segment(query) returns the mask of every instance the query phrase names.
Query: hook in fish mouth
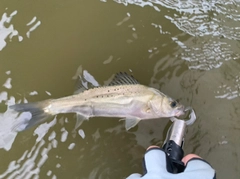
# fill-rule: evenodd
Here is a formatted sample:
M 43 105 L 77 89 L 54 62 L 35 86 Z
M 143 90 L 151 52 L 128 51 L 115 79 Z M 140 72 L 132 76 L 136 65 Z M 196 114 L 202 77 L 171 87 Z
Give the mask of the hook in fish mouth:
M 184 111 L 186 112 L 190 110 L 193 110 L 192 107 L 189 106 L 185 108 Z
M 177 117 L 184 115 L 186 112 L 187 111 L 191 108 L 189 107 L 185 108 L 184 106 L 181 106 L 176 109 L 178 110 L 175 115 Z
M 189 115 L 189 119 L 188 120 L 184 120 L 187 126 L 188 125 L 192 125 L 196 120 L 196 116 L 194 111 L 192 107 L 186 107 L 184 110 L 184 112 L 191 110 L 190 114 Z M 183 119 L 179 119 L 175 117 L 171 117 L 170 119 L 173 123 L 175 120 L 181 120 Z M 175 115 L 178 117 L 180 116 Z
M 178 117 L 185 114 L 185 111 L 180 111 L 182 110 L 179 111 L 174 115 Z

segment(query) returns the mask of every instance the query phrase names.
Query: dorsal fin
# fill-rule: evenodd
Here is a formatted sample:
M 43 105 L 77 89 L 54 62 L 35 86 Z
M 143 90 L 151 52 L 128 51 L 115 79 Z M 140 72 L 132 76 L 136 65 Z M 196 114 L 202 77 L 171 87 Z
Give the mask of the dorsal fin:
M 108 86 L 123 85 L 135 84 L 139 84 L 139 83 L 133 76 L 128 74 L 125 72 L 120 72 L 116 74 L 113 79 L 109 84 Z
M 86 80 L 85 83 L 80 75 L 79 74 L 78 80 L 77 80 L 75 89 L 74 94 L 78 94 L 88 89 L 88 86 Z
M 89 89 L 92 88 L 98 87 L 99 85 L 98 83 L 92 75 L 85 70 L 83 72 L 83 78 L 80 74 L 78 77 L 76 88 L 74 94 L 78 94 L 84 92 L 84 91 Z

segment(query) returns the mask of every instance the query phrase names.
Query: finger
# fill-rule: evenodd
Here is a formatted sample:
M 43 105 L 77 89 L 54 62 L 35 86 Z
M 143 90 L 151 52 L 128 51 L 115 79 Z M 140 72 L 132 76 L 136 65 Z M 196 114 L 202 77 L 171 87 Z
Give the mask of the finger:
M 161 150 L 158 146 L 150 146 L 147 150 L 144 157 L 144 167 L 147 173 L 148 172 L 152 172 L 150 171 L 158 172 L 162 171 L 163 172 L 167 171 L 166 166 L 166 156 L 165 152 Z
M 133 173 L 135 174 L 132 174 L 125 179 L 140 179 L 141 177 L 141 175 L 137 173 Z
M 182 161 L 186 167 L 186 164 L 187 166 L 188 161 L 194 158 L 200 158 L 201 160 L 201 157 L 195 154 L 189 154 L 185 156 L 182 160 Z
M 183 173 L 180 173 L 180 175 L 184 175 L 185 177 L 183 178 L 189 178 L 200 179 L 207 178 L 216 179 L 215 170 L 211 167 L 212 166 L 200 157 L 196 155 L 192 155 L 192 154 L 188 156 L 187 155 L 187 159 L 189 157 L 190 158 L 186 164 L 186 167 Z
M 161 148 L 159 146 L 153 145 L 151 147 L 150 145 L 147 149 L 147 151 L 154 148 Z

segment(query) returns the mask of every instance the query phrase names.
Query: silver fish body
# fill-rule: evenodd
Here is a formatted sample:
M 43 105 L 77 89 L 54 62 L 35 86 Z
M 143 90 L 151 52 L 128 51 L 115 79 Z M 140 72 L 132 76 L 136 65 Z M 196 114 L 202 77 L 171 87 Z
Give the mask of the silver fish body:
M 28 111 L 32 113 L 32 119 L 18 124 L 17 126 L 20 126 L 20 130 L 26 129 L 46 119 L 48 115 L 55 115 L 61 113 L 77 113 L 77 121 L 76 128 L 85 120 L 87 120 L 92 117 L 115 117 L 127 120 L 126 121 L 125 126 L 127 130 L 135 126 L 140 120 L 153 119 L 157 118 L 179 116 L 184 114 L 184 106 L 174 100 L 156 89 L 139 84 L 133 77 L 125 73 L 119 73 L 109 85 L 104 87 L 99 87 L 86 90 L 81 90 L 82 92 L 74 95 L 56 99 L 45 100 L 45 101 L 35 103 L 19 104 L 12 106 L 12 108 L 19 112 Z

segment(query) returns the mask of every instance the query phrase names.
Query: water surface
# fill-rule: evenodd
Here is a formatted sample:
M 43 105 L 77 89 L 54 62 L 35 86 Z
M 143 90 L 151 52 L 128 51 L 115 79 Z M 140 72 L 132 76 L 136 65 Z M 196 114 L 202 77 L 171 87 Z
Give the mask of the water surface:
M 37 101 L 71 95 L 75 88 L 75 78 L 79 73 L 90 83 L 104 85 L 115 72 L 126 71 L 135 76 L 142 84 L 157 88 L 172 97 L 178 99 L 187 106 L 191 106 L 195 109 L 197 116 L 197 122 L 188 128 L 186 138 L 185 153 L 195 153 L 206 159 L 216 169 L 218 178 L 222 179 L 226 178 L 233 179 L 240 177 L 239 159 L 240 143 L 238 139 L 240 133 L 239 82 L 240 78 L 239 49 L 240 29 L 239 25 L 240 17 L 240 5 L 238 1 L 199 1 L 189 0 L 184 2 L 178 1 L 152 1 L 108 0 L 53 1 L 49 2 L 24 0 L 20 2 L 16 1 L 5 1 L 0 3 L 0 85 L 0 153 L 1 159 L 0 178 L 79 178 L 83 179 L 94 178 L 124 178 L 135 172 L 142 172 L 141 163 L 145 149 L 152 144 L 161 146 L 170 123 L 168 119 L 141 121 L 136 128 L 126 132 L 123 121 L 112 118 L 94 118 L 84 124 L 73 133 L 76 116 L 72 114 L 54 116 L 45 123 L 36 127 L 20 133 L 13 132 L 11 128 L 17 118 L 22 117 L 7 108 L 18 101 Z

